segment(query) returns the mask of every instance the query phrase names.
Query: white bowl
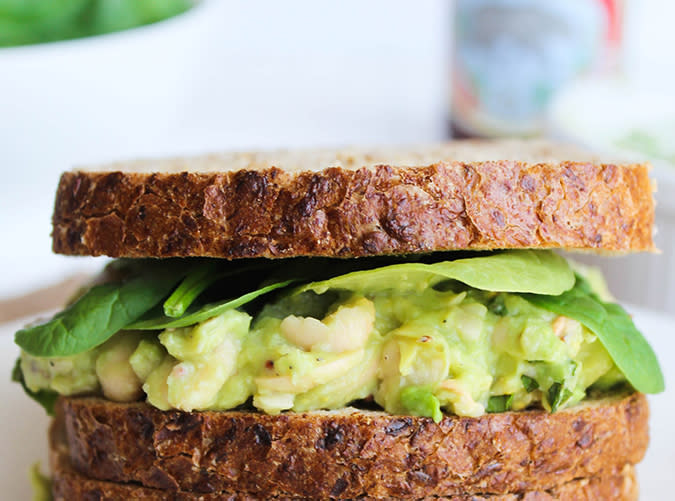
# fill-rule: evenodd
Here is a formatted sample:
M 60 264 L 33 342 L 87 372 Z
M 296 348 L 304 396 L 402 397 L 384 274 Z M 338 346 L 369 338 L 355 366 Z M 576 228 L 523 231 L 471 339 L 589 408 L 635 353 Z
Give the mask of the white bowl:
M 0 230 L 4 244 L 1 253 L 4 280 L 0 286 L 0 297 L 14 295 L 57 279 L 81 263 L 49 255 L 50 216 L 58 174 L 74 165 L 163 152 L 180 137 L 180 127 L 195 65 L 201 62 L 204 34 L 213 23 L 212 8 L 220 2 L 203 0 L 181 15 L 156 23 L 115 33 L 73 40 L 0 49 L 0 150 L 2 154 L 0 190 Z
M 212 2 L 203 1 L 184 13 L 157 23 L 109 34 L 66 41 L 0 49 L 0 108 L 11 121 L 3 121 L 2 152 L 4 165 L 11 165 L 15 158 L 25 167 L 33 159 L 43 161 L 47 155 L 57 157 L 99 160 L 103 151 L 116 156 L 152 149 L 148 145 L 166 136 L 177 124 L 177 111 L 184 103 L 184 89 L 191 79 L 190 71 Z M 44 139 L 38 146 L 32 139 L 36 137 Z M 79 135 L 72 135 L 71 130 L 78 130 Z

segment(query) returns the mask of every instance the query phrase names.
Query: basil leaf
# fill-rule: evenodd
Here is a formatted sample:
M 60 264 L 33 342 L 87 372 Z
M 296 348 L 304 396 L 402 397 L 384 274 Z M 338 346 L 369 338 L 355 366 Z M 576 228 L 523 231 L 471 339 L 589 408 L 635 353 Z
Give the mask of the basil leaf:
M 67 308 L 45 323 L 19 330 L 15 335 L 15 343 L 33 356 L 50 357 L 67 356 L 81 353 L 100 345 L 107 340 L 115 333 L 133 322 L 161 301 L 183 277 L 189 268 L 187 262 L 173 262 L 163 264 L 147 262 L 147 269 L 141 274 L 122 283 L 109 283 L 93 287 Z
M 162 314 L 156 315 L 148 315 L 148 318 L 143 318 L 126 326 L 125 329 L 142 330 L 157 330 L 190 326 L 221 314 L 228 310 L 236 308 L 252 301 L 258 297 L 281 288 L 286 287 L 296 280 L 287 280 L 280 282 L 276 282 L 241 296 L 237 298 L 209 304 L 202 306 L 195 311 L 189 312 L 179 318 L 173 318 Z
M 665 388 L 664 379 L 656 356 L 649 344 L 635 326 L 630 316 L 621 306 L 611 303 L 605 303 L 590 291 L 586 282 L 578 276 L 576 287 L 557 296 L 526 294 L 522 296 L 535 305 L 555 313 L 577 320 L 593 332 L 607 350 L 617 367 L 636 390 L 645 393 L 661 393 Z
M 572 396 L 572 392 L 568 389 L 564 387 L 564 385 L 558 382 L 554 382 L 549 388 L 547 394 L 547 400 L 551 408 L 551 412 L 554 412 Z
M 574 275 L 566 260 L 551 251 L 521 250 L 523 251 L 508 251 L 490 255 L 429 264 L 421 263 L 405 263 L 349 273 L 326 280 L 310 283 L 296 289 L 295 294 L 311 290 L 321 295 L 329 289 L 341 289 L 366 292 L 387 289 L 395 289 L 405 291 L 420 290 L 447 280 L 456 280 L 472 287 L 486 291 L 505 292 L 521 292 L 551 295 L 557 295 L 573 287 L 575 282 Z
M 535 390 L 539 388 L 539 386 L 538 382 L 534 379 L 526 375 L 521 375 L 521 381 L 527 393 L 530 393 Z
M 48 415 L 53 416 L 54 408 L 55 403 L 59 395 L 55 391 L 45 390 L 40 390 L 36 392 L 32 391 L 26 386 L 22 370 L 20 364 L 20 359 L 17 359 L 13 368 L 11 380 L 20 384 L 27 395 L 34 400 L 44 408 Z
M 498 396 L 493 396 L 489 398 L 486 410 L 489 413 L 494 413 L 505 412 L 512 409 L 512 405 L 513 399 L 513 395 L 500 395 Z

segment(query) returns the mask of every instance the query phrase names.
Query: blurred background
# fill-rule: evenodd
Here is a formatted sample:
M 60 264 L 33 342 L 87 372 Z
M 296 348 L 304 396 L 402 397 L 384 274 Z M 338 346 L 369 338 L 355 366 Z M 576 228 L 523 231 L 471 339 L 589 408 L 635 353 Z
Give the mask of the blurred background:
M 148 156 L 187 154 L 229 149 L 382 144 L 419 144 L 461 137 L 545 136 L 570 141 L 607 155 L 652 161 L 658 185 L 657 243 L 663 254 L 602 261 L 615 295 L 628 302 L 675 313 L 675 108 L 674 3 L 655 0 L 569 0 L 561 3 L 530 0 L 386 0 L 326 2 L 254 0 L 0 0 L 0 144 L 2 177 L 0 183 L 0 230 L 1 240 L 0 321 L 24 313 L 16 299 L 51 285 L 62 295 L 63 280 L 99 267 L 101 261 L 50 254 L 50 221 L 54 192 L 60 172 L 77 165 Z

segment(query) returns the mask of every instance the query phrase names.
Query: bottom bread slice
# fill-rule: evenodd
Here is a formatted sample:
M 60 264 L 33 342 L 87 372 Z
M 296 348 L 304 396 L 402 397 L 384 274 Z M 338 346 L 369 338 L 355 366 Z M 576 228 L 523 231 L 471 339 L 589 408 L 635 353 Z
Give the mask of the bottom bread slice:
M 67 501 L 76 500 L 101 501 L 127 499 L 131 500 L 208 501 L 222 500 L 229 501 L 244 501 L 265 499 L 286 500 L 300 500 L 309 498 L 288 497 L 283 495 L 270 497 L 233 492 L 204 493 L 156 489 L 135 484 L 121 483 L 92 479 L 76 471 L 70 463 L 69 454 L 62 428 L 58 422 L 52 429 L 50 435 L 50 461 L 52 472 L 52 492 L 54 501 Z M 633 465 L 626 464 L 622 469 L 600 476 L 575 479 L 548 490 L 535 490 L 516 493 L 496 494 L 460 494 L 446 497 L 440 496 L 432 496 L 417 498 L 423 500 L 474 501 L 595 501 L 601 500 L 624 501 L 634 501 L 638 499 L 638 492 Z M 362 500 L 375 499 L 363 495 Z
M 602 478 L 601 485 L 616 484 L 609 472 L 619 471 L 627 464 L 635 464 L 643 458 L 648 440 L 648 406 L 643 394 L 618 394 L 611 397 L 586 401 L 582 405 L 551 414 L 544 411 L 509 412 L 470 418 L 447 416 L 438 424 L 427 418 L 388 415 L 382 412 L 348 409 L 273 416 L 252 412 L 199 412 L 161 411 L 143 403 L 119 404 L 96 398 L 62 398 L 56 408 L 63 420 L 71 465 L 88 478 L 123 483 L 134 483 L 161 490 L 209 493 L 234 492 L 315 499 L 372 497 L 379 498 L 418 499 L 428 495 L 441 496 L 549 491 L 577 479 Z M 596 480 L 584 480 L 584 485 L 595 485 Z
M 76 500 L 101 501 L 127 499 L 132 500 L 207 501 L 223 500 L 228 501 L 248 501 L 266 499 L 297 501 L 309 498 L 290 497 L 282 495 L 276 496 L 253 495 L 228 491 L 208 493 L 156 489 L 131 483 L 122 483 L 93 479 L 76 471 L 71 464 L 63 426 L 61 420 L 55 420 L 50 431 L 50 463 L 52 474 L 52 493 L 54 501 L 67 501 Z M 609 472 L 605 475 L 575 479 L 550 489 L 501 494 L 459 494 L 451 496 L 428 496 L 417 499 L 424 500 L 472 501 L 595 501 L 599 500 L 634 501 L 638 499 L 638 489 L 633 465 L 627 464 L 619 470 Z M 362 500 L 376 499 L 368 496 L 360 496 Z

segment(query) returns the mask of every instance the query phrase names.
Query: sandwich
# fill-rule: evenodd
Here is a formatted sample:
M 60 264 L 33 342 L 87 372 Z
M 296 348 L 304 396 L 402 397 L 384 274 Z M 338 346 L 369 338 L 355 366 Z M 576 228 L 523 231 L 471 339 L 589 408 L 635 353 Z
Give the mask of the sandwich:
M 638 499 L 634 467 L 643 457 L 648 443 L 648 408 L 645 394 L 663 392 L 664 382 L 656 356 L 625 310 L 613 300 L 599 272 L 560 254 L 560 250 L 618 254 L 653 250 L 653 186 L 645 164 L 604 163 L 587 155 L 545 142 L 456 142 L 421 149 L 231 153 L 183 159 L 134 161 L 65 172 L 58 185 L 53 218 L 53 251 L 63 254 L 112 257 L 101 274 L 49 321 L 22 329 L 14 336 L 22 351 L 12 377 L 54 417 L 48 437 L 54 499 L 444 499 L 461 500 Z

